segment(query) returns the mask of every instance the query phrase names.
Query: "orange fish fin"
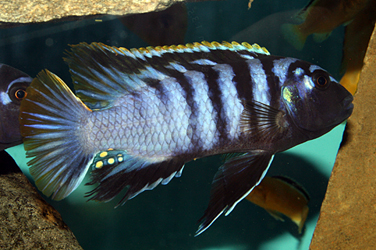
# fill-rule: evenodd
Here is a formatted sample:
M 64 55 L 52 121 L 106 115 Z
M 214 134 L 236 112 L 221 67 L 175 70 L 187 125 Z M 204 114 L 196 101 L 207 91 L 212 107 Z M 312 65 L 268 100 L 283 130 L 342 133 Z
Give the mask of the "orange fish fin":
M 343 86 L 353 95 L 356 93 L 358 87 L 358 83 L 360 78 L 361 69 L 357 70 L 347 70 L 344 76 L 341 78 L 340 83 Z
M 283 182 L 290 187 L 297 191 L 302 195 L 303 195 L 307 202 L 310 200 L 310 197 L 307 191 L 305 188 L 294 180 L 289 177 L 285 176 L 273 176 L 270 178 L 277 179 Z
M 277 212 L 278 211 L 270 210 L 266 209 L 267 212 L 275 219 L 280 221 L 284 221 L 284 220 L 281 213 Z

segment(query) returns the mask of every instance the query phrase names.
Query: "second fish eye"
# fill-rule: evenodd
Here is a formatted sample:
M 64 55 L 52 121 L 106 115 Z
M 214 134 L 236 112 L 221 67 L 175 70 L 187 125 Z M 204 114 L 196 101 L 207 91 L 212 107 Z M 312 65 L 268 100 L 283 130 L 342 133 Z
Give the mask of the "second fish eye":
M 14 95 L 18 100 L 21 100 L 25 98 L 27 94 L 25 90 L 23 89 L 20 89 L 16 90 L 16 91 Z
M 314 75 L 313 75 L 312 79 L 316 87 L 321 88 L 319 89 L 323 89 L 327 87 L 329 82 L 329 80 L 327 76 L 323 74 L 319 73 Z

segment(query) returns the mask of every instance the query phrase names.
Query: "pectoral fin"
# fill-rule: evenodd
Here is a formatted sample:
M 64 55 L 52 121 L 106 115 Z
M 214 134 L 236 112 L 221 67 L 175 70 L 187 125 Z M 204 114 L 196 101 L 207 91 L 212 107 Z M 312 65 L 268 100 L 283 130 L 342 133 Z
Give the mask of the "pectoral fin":
M 200 234 L 208 228 L 223 212 L 228 215 L 241 200 L 251 192 L 256 185 L 258 185 L 265 175 L 272 161 L 274 154 L 263 150 L 255 150 L 236 157 L 232 158 L 227 161 L 220 167 L 215 176 L 212 185 L 211 194 L 209 204 L 203 216 L 199 219 L 200 225 L 196 233 L 196 236 Z

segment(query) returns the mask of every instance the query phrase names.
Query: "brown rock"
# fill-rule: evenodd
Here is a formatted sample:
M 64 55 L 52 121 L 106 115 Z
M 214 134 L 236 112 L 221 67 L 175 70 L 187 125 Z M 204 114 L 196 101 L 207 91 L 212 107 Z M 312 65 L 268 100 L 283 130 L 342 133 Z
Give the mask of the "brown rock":
M 70 16 L 84 16 L 105 14 L 114 15 L 120 15 L 149 12 L 162 10 L 170 6 L 174 3 L 184 1 L 182 0 L 90 0 L 92 1 L 84 0 L 16 0 L 12 1 L 6 0 L 0 0 L 0 22 L 20 23 L 43 22 Z
M 123 15 L 140 13 L 144 13 L 163 10 L 175 3 L 182 2 L 185 0 L 89 0 L 12 0 L 0 0 L 0 23 L 22 23 L 45 22 L 57 19 L 72 17 L 69 19 L 76 19 L 81 16 L 112 15 Z M 192 2 L 207 1 L 209 0 L 187 0 L 187 2 Z
M 348 136 L 347 141 L 340 150 L 330 178 L 326 196 L 323 202 L 319 219 L 311 244 L 310 249 L 314 250 L 331 249 L 376 249 L 376 145 L 376 80 L 375 76 L 376 62 L 376 29 L 374 29 L 366 54 L 364 61 L 364 66 L 361 73 L 358 89 L 354 102 L 354 110 L 352 115 L 348 121 Z
M 68 227 L 63 221 L 61 215 L 50 205 L 42 198 L 19 169 L 11 157 L 4 151 L 0 151 L 0 241 L 0 249 L 82 249 L 75 237 Z

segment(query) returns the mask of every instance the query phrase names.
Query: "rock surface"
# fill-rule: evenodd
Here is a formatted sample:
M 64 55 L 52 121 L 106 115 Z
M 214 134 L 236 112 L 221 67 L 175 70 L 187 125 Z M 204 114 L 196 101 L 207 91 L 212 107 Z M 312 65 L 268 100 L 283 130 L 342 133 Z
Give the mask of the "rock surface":
M 18 167 L 11 157 L 4 151 L 0 151 L 0 241 L 0 249 L 82 249 L 75 237 L 66 224 L 64 223 L 60 214 L 40 196 L 36 190 L 30 183 L 24 174 L 20 171 Z
M 69 17 L 74 19 L 81 16 L 110 15 L 122 15 L 142 13 L 164 10 L 175 3 L 182 2 L 190 2 L 209 1 L 207 0 L 126 0 L 44 0 L 16 0 L 12 1 L 8 0 L 0 0 L 0 22 L 9 23 L 23 23 L 44 22 Z
M 326 195 L 322 205 L 320 217 L 314 233 L 310 248 L 311 250 L 332 249 L 376 249 L 376 170 L 376 83 L 375 75 L 376 63 L 376 29 L 374 29 L 366 54 L 364 61 L 364 66 L 361 73 L 358 87 L 358 91 L 355 96 L 353 113 L 348 122 L 348 137 L 346 142 L 340 150 L 330 178 Z
M 120 15 L 142 13 L 162 10 L 170 6 L 174 3 L 184 1 L 182 0 L 95 0 L 91 1 L 83 0 L 17 0 L 13 1 L 5 0 L 0 0 L 0 9 L 2 10 L 0 14 L 0 22 L 20 23 L 43 22 L 70 16 L 84 16 L 105 14 L 114 15 Z

